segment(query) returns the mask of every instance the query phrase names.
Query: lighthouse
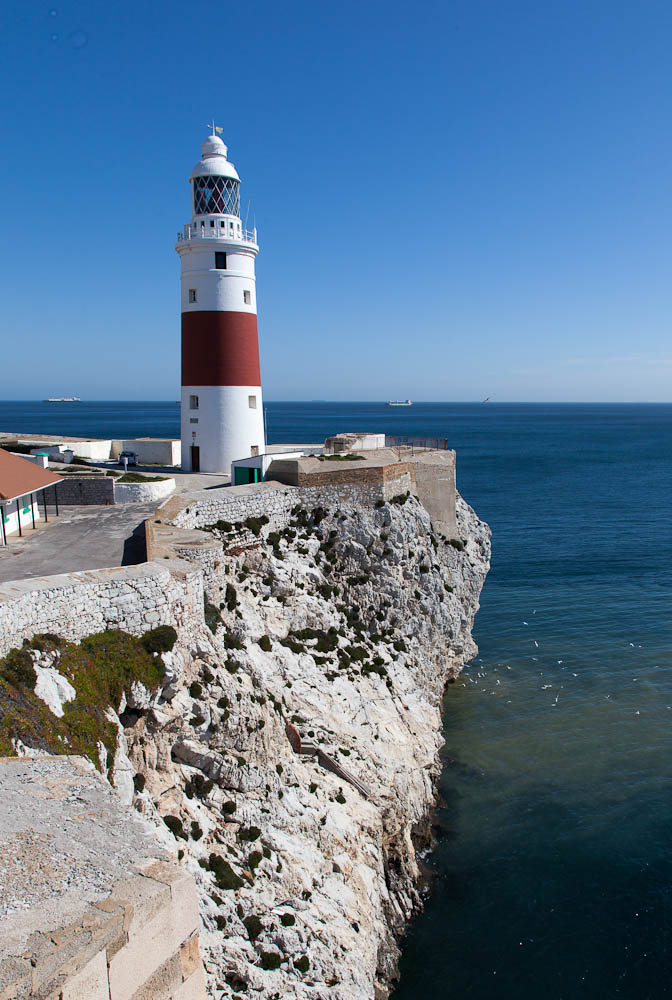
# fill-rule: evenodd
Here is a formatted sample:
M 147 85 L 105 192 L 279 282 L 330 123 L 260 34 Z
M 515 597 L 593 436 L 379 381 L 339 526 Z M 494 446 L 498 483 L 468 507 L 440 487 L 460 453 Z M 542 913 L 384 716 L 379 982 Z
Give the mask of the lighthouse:
M 229 473 L 232 460 L 263 454 L 265 445 L 258 341 L 255 278 L 255 261 L 258 251 L 256 228 L 250 233 L 243 228 L 240 216 L 240 179 L 234 165 L 227 159 L 227 148 L 213 124 L 211 134 L 202 145 L 202 156 L 190 174 L 192 219 L 178 235 L 176 249 L 181 261 L 181 418 L 182 469 L 186 471 Z

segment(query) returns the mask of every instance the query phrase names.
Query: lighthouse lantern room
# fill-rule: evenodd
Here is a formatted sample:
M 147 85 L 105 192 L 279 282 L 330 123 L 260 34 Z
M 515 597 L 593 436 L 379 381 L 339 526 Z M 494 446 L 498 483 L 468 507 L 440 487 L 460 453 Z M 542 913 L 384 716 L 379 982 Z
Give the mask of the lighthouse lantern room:
M 192 220 L 178 235 L 176 247 L 181 263 L 182 365 L 181 422 L 182 466 L 185 471 L 229 473 L 232 461 L 264 453 L 265 444 L 257 327 L 255 280 L 255 260 L 258 250 L 256 229 L 249 233 L 242 227 L 240 215 L 240 180 L 233 164 L 227 158 L 227 148 L 212 125 L 212 133 L 202 145 L 202 157 L 191 172 Z

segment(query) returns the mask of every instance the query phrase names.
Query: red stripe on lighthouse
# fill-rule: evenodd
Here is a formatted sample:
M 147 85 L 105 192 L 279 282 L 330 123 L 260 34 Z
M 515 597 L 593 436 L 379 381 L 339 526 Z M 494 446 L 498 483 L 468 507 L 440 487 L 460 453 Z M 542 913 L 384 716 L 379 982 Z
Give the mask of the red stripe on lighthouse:
M 182 386 L 257 386 L 261 385 L 256 313 L 220 311 L 195 311 L 182 313 Z

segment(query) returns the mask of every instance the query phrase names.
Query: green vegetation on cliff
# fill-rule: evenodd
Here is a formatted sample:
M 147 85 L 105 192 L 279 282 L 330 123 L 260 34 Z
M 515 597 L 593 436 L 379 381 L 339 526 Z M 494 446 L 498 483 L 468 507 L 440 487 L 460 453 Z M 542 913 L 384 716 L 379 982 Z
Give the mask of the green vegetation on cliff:
M 164 676 L 163 665 L 158 653 L 173 648 L 177 635 L 171 626 L 161 626 L 137 638 L 120 630 L 109 630 L 86 637 L 78 645 L 51 634 L 36 635 L 19 649 L 12 649 L 0 662 L 0 756 L 16 756 L 15 741 L 20 741 L 28 747 L 56 754 L 70 753 L 84 755 L 100 768 L 98 744 L 102 743 L 112 758 L 116 745 L 116 725 L 106 717 L 108 708 L 118 709 L 123 693 L 136 680 L 152 691 L 161 685 Z M 47 661 L 72 684 L 76 692 L 75 699 L 63 705 L 64 716 L 58 718 L 34 692 L 37 678 L 33 663 L 35 651 L 56 654 Z

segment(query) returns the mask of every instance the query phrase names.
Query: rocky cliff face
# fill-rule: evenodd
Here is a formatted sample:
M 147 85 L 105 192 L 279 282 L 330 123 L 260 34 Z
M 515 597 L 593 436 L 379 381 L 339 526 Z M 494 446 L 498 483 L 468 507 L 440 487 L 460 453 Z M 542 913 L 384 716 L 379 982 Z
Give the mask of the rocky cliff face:
M 204 931 L 201 942 L 212 997 L 249 996 L 365 1000 L 386 996 L 398 955 L 397 939 L 418 904 L 416 842 L 432 808 L 441 734 L 440 705 L 445 684 L 476 651 L 470 633 L 489 559 L 489 530 L 458 497 L 458 539 L 445 540 L 434 533 L 425 509 L 411 496 L 375 508 L 297 509 L 281 531 L 252 518 L 243 532 L 222 522 L 211 530 L 222 539 L 222 558 L 207 575 L 206 626 L 183 628 L 173 652 L 163 654 L 168 682 L 159 695 L 137 686 L 118 714 L 123 726 L 115 766 L 118 783 L 141 811 L 167 824 L 198 883 Z

